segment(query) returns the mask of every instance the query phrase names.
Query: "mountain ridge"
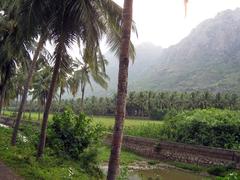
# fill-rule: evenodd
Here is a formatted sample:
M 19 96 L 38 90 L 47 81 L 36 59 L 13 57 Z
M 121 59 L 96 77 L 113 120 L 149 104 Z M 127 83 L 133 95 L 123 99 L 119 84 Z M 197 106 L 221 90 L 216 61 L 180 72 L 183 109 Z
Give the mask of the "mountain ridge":
M 232 91 L 233 92 L 240 93 L 240 38 L 239 34 L 240 30 L 240 8 L 233 10 L 228 10 L 218 13 L 215 18 L 205 20 L 192 30 L 189 35 L 176 44 L 164 49 L 149 43 L 142 44 L 136 47 L 136 58 L 133 65 L 130 61 L 129 74 L 129 91 L 135 90 L 136 91 L 148 90 L 163 91 L 184 91 L 207 90 L 214 92 Z M 108 96 L 116 93 L 117 86 L 118 64 L 118 58 L 109 52 L 105 55 L 109 62 L 106 70 L 110 78 L 109 87 L 107 91 L 94 84 L 94 90 L 92 93 L 89 87 L 87 89 L 87 96 L 95 95 L 96 96 Z

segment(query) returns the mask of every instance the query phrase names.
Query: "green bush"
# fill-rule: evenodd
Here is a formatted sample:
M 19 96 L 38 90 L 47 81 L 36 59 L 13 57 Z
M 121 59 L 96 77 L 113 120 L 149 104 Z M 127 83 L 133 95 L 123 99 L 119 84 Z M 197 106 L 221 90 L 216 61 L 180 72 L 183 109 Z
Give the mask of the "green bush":
M 227 176 L 223 177 L 217 177 L 217 180 L 240 180 L 240 174 L 235 172 L 231 172 L 233 173 L 229 173 Z
M 166 121 L 163 128 L 161 132 L 162 136 L 167 139 L 172 140 L 178 142 L 216 147 L 232 149 L 239 149 L 240 139 L 240 112 L 227 110 L 207 109 L 209 110 L 197 110 L 182 112 Z
M 150 111 L 150 119 L 157 120 L 163 120 L 165 116 L 167 113 L 167 111 L 166 110 L 152 109 L 154 110 Z
M 99 178 L 95 178 L 96 175 L 92 176 L 81 166 L 80 161 L 75 161 L 66 159 L 62 157 L 59 157 L 49 153 L 48 149 L 49 148 L 45 149 L 44 157 L 40 160 L 36 160 L 36 147 L 33 145 L 31 140 L 32 136 L 35 136 L 33 131 L 29 128 L 27 129 L 23 128 L 24 132 L 20 132 L 25 135 L 28 141 L 21 141 L 21 138 L 17 140 L 18 143 L 16 147 L 11 146 L 10 143 L 12 130 L 7 128 L 0 127 L 0 153 L 1 161 L 5 164 L 13 169 L 18 174 L 22 177 L 27 180 L 41 180 L 45 180 L 76 179 L 81 179 L 85 180 L 90 179 L 94 180 L 95 179 L 101 179 Z M 29 133 L 32 131 L 32 134 Z M 29 134 L 29 136 L 26 135 Z
M 207 172 L 212 175 L 217 176 L 222 176 L 222 177 L 226 175 L 229 170 L 227 167 L 221 166 L 214 166 L 209 168 L 208 168 Z
M 80 160 L 83 156 L 82 154 L 86 149 L 94 147 L 98 145 L 103 136 L 102 128 L 99 124 L 93 123 L 91 119 L 87 118 L 84 114 L 80 114 L 79 116 L 75 115 L 72 110 L 67 110 L 60 114 L 54 115 L 52 124 L 48 127 L 47 147 L 48 146 L 55 151 L 55 153 L 61 156 L 67 156 L 71 158 L 76 160 Z
M 20 136 L 22 140 L 27 139 L 25 140 L 29 141 L 30 144 L 35 145 L 33 146 L 37 148 L 39 141 L 40 134 L 39 127 L 30 125 L 22 125 L 20 129 L 21 131 L 19 133 L 19 138 Z

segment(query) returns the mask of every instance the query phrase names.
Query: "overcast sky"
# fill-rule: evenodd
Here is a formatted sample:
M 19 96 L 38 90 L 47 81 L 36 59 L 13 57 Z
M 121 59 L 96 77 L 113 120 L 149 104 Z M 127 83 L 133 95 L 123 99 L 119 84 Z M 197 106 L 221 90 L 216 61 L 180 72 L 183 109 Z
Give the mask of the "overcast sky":
M 137 26 L 139 36 L 138 39 L 133 38 L 134 44 L 139 44 L 143 42 L 151 42 L 156 45 L 159 45 L 163 47 L 167 47 L 171 45 L 175 44 L 190 33 L 192 29 L 196 27 L 200 23 L 206 19 L 211 18 L 217 15 L 217 13 L 227 9 L 235 9 L 240 7 L 240 0 L 189 0 L 188 11 L 187 17 L 185 19 L 184 13 L 184 9 L 183 0 L 134 0 L 133 15 L 134 20 Z M 122 6 L 124 0 L 113 0 Z

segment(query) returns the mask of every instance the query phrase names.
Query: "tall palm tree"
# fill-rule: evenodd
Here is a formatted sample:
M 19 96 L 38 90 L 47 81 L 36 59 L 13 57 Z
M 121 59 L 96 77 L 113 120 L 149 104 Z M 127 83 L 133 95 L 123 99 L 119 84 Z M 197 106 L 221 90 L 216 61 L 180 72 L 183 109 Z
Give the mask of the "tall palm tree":
M 32 60 L 31 64 L 26 81 L 25 82 L 22 97 L 21 101 L 17 115 L 17 118 L 16 118 L 14 127 L 11 141 L 11 145 L 15 146 L 16 144 L 17 135 L 20 124 L 21 118 L 22 118 L 22 114 L 24 111 L 25 106 L 27 98 L 28 91 L 31 81 L 32 83 L 32 78 L 35 68 L 36 62 L 46 40 L 46 38 L 45 36 L 41 36 L 39 42 L 38 41 L 38 46 L 34 54 L 33 60 Z
M 132 16 L 132 10 L 133 0 L 124 0 L 124 5 L 122 17 L 122 35 L 120 53 L 119 69 L 118 80 L 118 88 L 116 108 L 115 122 L 113 135 L 111 152 L 108 167 L 108 172 L 107 179 L 110 180 L 115 180 L 119 170 L 119 161 L 122 141 L 124 121 L 125 117 L 126 105 L 128 75 L 129 55 L 130 44 Z M 188 0 L 184 0 L 185 8 L 185 14 L 187 11 L 187 6 Z
M 0 114 L 1 116 L 3 105 L 4 105 L 4 101 L 6 93 L 7 85 L 12 76 L 14 75 L 16 68 L 14 60 L 10 60 L 8 61 L 2 66 L 1 67 L 1 71 L 0 69 L 1 74 L 1 78 L 0 91 L 1 96 L 0 99 Z
M 52 0 L 44 0 L 40 2 L 42 3 L 47 2 L 49 8 L 47 13 L 50 22 L 49 27 L 50 36 L 52 40 L 55 45 L 54 60 L 54 65 L 52 79 L 49 90 L 44 112 L 39 145 L 37 155 L 38 159 L 43 155 L 43 151 L 45 146 L 46 136 L 46 131 L 49 112 L 51 105 L 54 91 L 56 86 L 60 68 L 64 60 L 64 56 L 68 56 L 68 48 L 72 46 L 76 42 L 81 41 L 87 49 L 86 55 L 92 57 L 96 57 L 99 52 L 99 42 L 103 35 L 106 35 L 107 42 L 112 48 L 112 50 L 117 50 L 119 46 L 120 39 L 119 38 L 121 19 L 121 8 L 115 3 L 111 0 L 93 0 L 87 1 L 65 0 L 60 0 L 56 1 Z M 95 62 L 88 62 L 91 67 L 94 68 Z M 88 58 L 92 60 L 97 60 L 94 58 Z
M 24 37 L 24 42 L 28 42 L 39 37 L 40 36 L 39 40 L 34 51 L 33 59 L 32 59 L 30 68 L 29 69 L 27 77 L 25 81 L 22 97 L 19 108 L 12 135 L 11 141 L 11 145 L 15 146 L 16 144 L 17 135 L 20 124 L 20 123 L 25 106 L 27 98 L 28 92 L 29 87 L 32 81 L 32 77 L 35 70 L 36 62 L 43 47 L 46 41 L 48 36 L 47 25 L 48 20 L 45 9 L 46 5 L 45 3 L 41 3 L 41 1 L 39 0 L 31 0 L 27 1 L 19 0 L 13 0 L 14 2 L 12 7 L 8 8 L 9 14 L 15 14 L 14 19 L 16 19 L 18 25 L 20 30 L 21 30 L 20 36 Z
M 38 99 L 37 100 L 39 103 L 39 109 L 43 109 L 44 106 L 46 102 L 49 86 L 49 85 L 51 81 L 51 68 L 48 66 L 47 66 L 37 71 L 33 77 L 33 81 L 32 86 L 33 90 L 32 90 L 31 94 L 34 100 Z
M 124 0 L 124 5 L 122 17 L 122 35 L 120 53 L 119 65 L 118 82 L 118 87 L 117 98 L 116 109 L 115 122 L 113 134 L 112 143 L 111 153 L 108 166 L 108 172 L 107 179 L 110 180 L 115 180 L 119 170 L 120 154 L 122 142 L 123 132 L 124 121 L 125 117 L 126 107 L 127 87 L 128 83 L 128 73 L 129 59 L 130 39 L 131 35 L 132 17 L 132 12 L 133 0 Z
M 93 57 L 97 60 L 95 65 L 94 68 L 90 68 L 92 67 L 87 63 L 95 61 L 95 60 L 88 59 L 91 57 L 86 56 L 86 49 L 82 58 L 83 62 L 82 62 L 79 60 L 78 60 L 80 68 L 80 69 L 75 71 L 72 78 L 71 77 L 71 81 L 70 85 L 72 94 L 74 95 L 78 92 L 79 86 L 81 91 L 80 111 L 83 112 L 84 108 L 84 101 L 85 91 L 87 84 L 89 84 L 91 88 L 92 89 L 93 89 L 91 81 L 91 79 L 93 79 L 95 83 L 96 83 L 102 87 L 102 88 L 107 89 L 108 83 L 107 85 L 107 81 L 109 78 L 106 73 L 105 69 L 105 65 L 108 63 L 106 59 L 101 55 L 97 57 Z
M 59 104 L 58 111 L 60 111 L 61 105 L 62 96 L 65 92 L 66 89 L 69 89 L 70 85 L 70 78 L 72 75 L 74 71 L 77 67 L 78 66 L 76 62 L 74 61 L 72 57 L 68 56 L 66 56 L 64 61 L 63 61 L 61 65 L 58 79 L 59 93 L 59 100 L 58 98 Z
M 19 70 L 15 76 L 13 80 L 12 78 L 12 82 L 14 82 L 15 89 L 16 101 L 16 107 L 15 112 L 17 112 L 17 110 L 19 103 L 19 97 L 21 97 L 23 90 L 24 86 L 25 76 L 26 75 L 24 71 L 21 70 L 23 69 L 19 69 Z
M 30 56 L 27 48 L 29 48 L 29 44 L 23 43 L 22 39 L 18 37 L 18 31 L 19 31 L 15 21 L 11 19 L 6 15 L 4 16 L 0 16 L 0 66 L 1 78 L 0 91 L 1 95 L 0 104 L 0 113 L 1 111 L 4 100 L 6 88 L 7 85 L 10 80 L 14 75 L 16 72 L 18 66 L 18 68 L 22 67 L 22 70 L 26 70 L 27 64 L 29 62 Z

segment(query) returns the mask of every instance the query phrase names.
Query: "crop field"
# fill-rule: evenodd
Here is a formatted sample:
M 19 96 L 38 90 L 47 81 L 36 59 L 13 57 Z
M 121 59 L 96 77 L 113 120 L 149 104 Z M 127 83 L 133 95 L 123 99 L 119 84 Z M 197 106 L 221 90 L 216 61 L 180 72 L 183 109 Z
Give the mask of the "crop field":
M 149 120 L 137 119 L 126 119 L 125 122 L 125 127 L 135 127 L 147 125 L 159 125 L 163 123 L 160 121 Z M 108 128 L 112 128 L 114 124 L 115 119 L 113 118 L 115 117 L 107 117 L 95 116 L 94 115 L 93 120 L 101 124 L 105 127 Z
M 124 125 L 124 134 L 127 135 L 138 136 L 150 138 L 160 138 L 160 133 L 163 123 L 163 121 L 146 120 L 140 119 L 126 119 Z M 99 123 L 100 124 L 104 127 L 106 131 L 111 132 L 113 128 L 114 124 L 114 117 L 108 117 L 95 116 L 91 117 L 95 123 Z M 33 120 L 37 121 L 38 119 L 38 113 L 33 113 L 32 112 L 31 117 L 32 122 Z M 14 117 L 14 114 L 12 112 L 8 111 L 4 111 L 4 116 L 13 117 Z M 24 118 L 22 119 L 28 120 L 29 114 L 28 112 L 24 113 Z M 53 114 L 50 114 L 49 117 L 49 121 L 51 121 L 53 117 Z M 42 115 L 41 113 L 41 117 L 42 119 Z
M 160 131 L 161 133 L 163 123 L 165 122 L 161 121 L 148 120 L 132 119 L 126 119 L 124 125 L 124 134 L 127 135 L 137 136 L 151 138 L 161 138 Z M 93 117 L 94 121 L 104 126 L 108 132 L 111 132 L 113 128 L 114 124 L 114 118 L 112 117 Z

